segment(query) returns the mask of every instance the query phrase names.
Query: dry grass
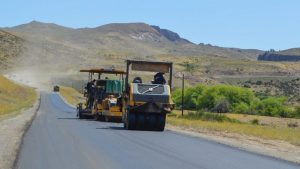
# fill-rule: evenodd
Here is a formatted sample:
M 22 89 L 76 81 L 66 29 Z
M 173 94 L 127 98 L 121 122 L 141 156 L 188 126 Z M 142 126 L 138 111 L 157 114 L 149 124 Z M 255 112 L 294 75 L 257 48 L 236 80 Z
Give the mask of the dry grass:
M 33 105 L 36 100 L 37 95 L 34 89 L 16 84 L 12 82 L 6 78 L 1 75 L 0 76 L 0 116 L 2 116 L 12 114 L 17 114 L 16 112 L 24 108 L 26 108 L 32 105 Z
M 238 120 L 245 123 L 252 123 L 250 122 L 256 119 L 257 119 L 259 124 L 261 125 L 273 127 L 280 128 L 288 127 L 289 124 L 293 123 L 297 123 L 299 126 L 295 128 L 297 128 L 300 129 L 300 123 L 300 119 L 288 118 L 271 117 L 265 116 L 252 115 L 240 114 L 226 114 L 227 117 Z
M 84 99 L 83 95 L 73 88 L 70 87 L 60 86 L 60 94 L 65 98 L 67 102 L 75 106 L 80 102 L 83 102 L 85 98 Z
M 177 126 L 179 126 L 187 128 L 192 128 L 196 130 L 200 130 L 202 129 L 214 131 L 223 132 L 236 133 L 246 135 L 262 138 L 264 139 L 279 140 L 285 141 L 291 143 L 295 145 L 300 145 L 300 129 L 298 128 L 289 128 L 286 126 L 277 125 L 277 127 L 257 125 L 246 123 L 242 123 L 220 122 L 206 121 L 200 120 L 180 118 L 179 113 L 178 111 L 175 111 L 175 113 L 169 116 L 167 120 L 169 124 Z M 238 119 L 240 118 L 236 118 L 234 119 Z M 267 117 L 262 117 L 265 118 Z

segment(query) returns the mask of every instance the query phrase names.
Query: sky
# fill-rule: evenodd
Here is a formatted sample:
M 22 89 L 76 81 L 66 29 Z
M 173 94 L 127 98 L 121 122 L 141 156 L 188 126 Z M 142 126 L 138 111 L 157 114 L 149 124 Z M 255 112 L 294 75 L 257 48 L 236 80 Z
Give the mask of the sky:
M 282 50 L 296 47 L 300 47 L 300 0 L 180 0 L 77 0 L 1 0 L 1 4 L 0 27 L 9 27 L 27 23 L 33 20 L 50 23 L 54 23 L 72 28 L 95 27 L 106 24 L 111 23 L 143 22 L 152 25 L 156 25 L 173 31 L 192 42 L 210 44 L 225 47 L 235 47 L 239 48 L 269 50 L 269 49 Z

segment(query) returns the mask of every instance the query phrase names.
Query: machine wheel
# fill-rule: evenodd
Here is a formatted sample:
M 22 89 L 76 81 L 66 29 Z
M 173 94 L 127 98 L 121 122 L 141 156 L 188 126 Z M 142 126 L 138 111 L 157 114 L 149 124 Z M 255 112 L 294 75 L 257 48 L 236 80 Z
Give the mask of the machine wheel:
M 94 120 L 97 121 L 99 120 L 99 115 L 97 114 L 94 115 Z
M 80 110 L 79 109 L 78 114 L 79 119 L 83 119 L 83 116 Z
M 157 116 L 157 120 L 156 131 L 164 131 L 166 119 L 166 114 L 158 114 Z
M 104 116 L 102 115 L 96 114 L 95 116 L 95 120 L 98 121 L 104 121 Z
M 132 113 L 128 112 L 127 115 L 127 121 L 126 119 L 127 122 L 126 127 L 128 130 L 132 130 L 136 129 L 136 117 L 135 113 Z
M 137 114 L 136 115 L 137 120 L 136 129 L 141 130 L 145 128 L 146 127 L 145 123 L 146 125 L 145 121 L 146 123 L 145 116 L 146 115 L 139 113 Z
M 148 114 L 146 115 L 147 117 L 148 123 L 147 130 L 148 130 L 152 131 L 156 129 L 157 120 L 156 119 L 156 115 L 154 114 Z
M 105 122 L 110 122 L 110 118 L 108 116 L 104 116 Z

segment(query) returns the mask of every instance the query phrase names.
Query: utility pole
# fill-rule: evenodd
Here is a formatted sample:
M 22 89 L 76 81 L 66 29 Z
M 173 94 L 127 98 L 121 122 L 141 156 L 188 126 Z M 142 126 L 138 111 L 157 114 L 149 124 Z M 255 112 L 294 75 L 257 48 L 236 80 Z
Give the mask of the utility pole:
M 182 73 L 182 92 L 181 105 L 181 112 L 182 110 L 181 114 L 183 117 L 184 109 L 184 73 Z

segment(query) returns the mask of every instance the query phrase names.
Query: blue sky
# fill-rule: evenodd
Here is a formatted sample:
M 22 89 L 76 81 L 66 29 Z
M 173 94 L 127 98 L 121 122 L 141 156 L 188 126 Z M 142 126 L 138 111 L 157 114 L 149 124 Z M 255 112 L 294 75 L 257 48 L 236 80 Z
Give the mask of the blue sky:
M 226 47 L 253 48 L 267 50 L 272 48 L 278 50 L 296 47 L 300 47 L 300 0 L 194 0 L 115 0 L 51 0 L 47 1 L 43 0 L 2 0 L 1 4 L 0 27 L 9 27 L 29 22 L 33 20 L 55 23 L 65 26 L 76 28 L 83 27 L 94 27 L 109 23 L 140 22 L 144 22 L 152 25 L 156 25 L 177 32 L 181 36 L 195 43 L 209 43 L 215 45 Z

